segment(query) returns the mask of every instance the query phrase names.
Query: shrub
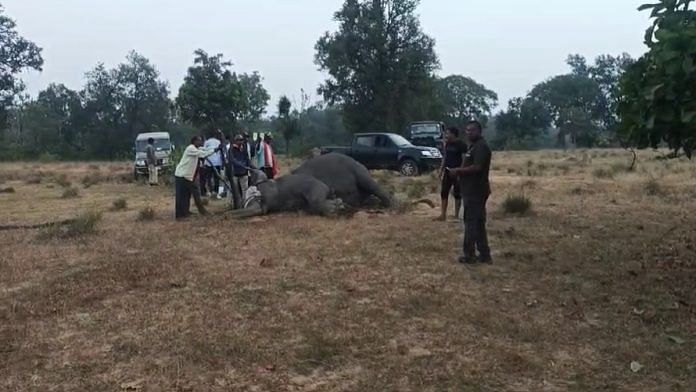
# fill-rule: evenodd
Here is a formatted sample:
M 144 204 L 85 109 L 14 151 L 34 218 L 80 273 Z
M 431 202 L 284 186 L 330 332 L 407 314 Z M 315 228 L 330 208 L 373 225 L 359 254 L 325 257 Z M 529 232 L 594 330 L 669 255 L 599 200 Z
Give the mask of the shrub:
M 532 204 L 530 199 L 523 195 L 508 195 L 502 204 L 503 210 L 506 214 L 513 214 L 522 215 L 528 213 L 531 209 Z
M 73 187 L 69 187 L 65 189 L 62 195 L 62 198 L 67 199 L 71 198 L 75 198 L 79 196 L 79 191 L 77 188 Z
M 47 152 L 43 152 L 38 158 L 40 162 L 45 163 L 49 163 L 58 161 L 58 156 Z
M 67 175 L 63 174 L 59 175 L 54 178 L 54 182 L 58 185 L 64 188 L 68 188 L 73 184 L 67 179 Z
M 7 193 L 5 194 L 15 193 L 15 189 L 12 187 L 8 187 L 6 188 L 2 188 L 0 189 L 0 193 Z
M 82 214 L 66 224 L 54 224 L 42 229 L 39 233 L 39 239 L 74 238 L 94 234 L 99 223 L 102 217 L 101 213 L 94 211 L 90 211 Z
M 664 191 L 660 183 L 654 178 L 647 181 L 644 186 L 646 193 L 651 196 L 659 196 L 664 194 Z
M 138 217 L 138 221 L 153 221 L 155 218 L 155 210 L 151 207 L 147 207 L 139 211 Z
M 41 184 L 42 180 L 43 179 L 39 176 L 33 176 L 28 178 L 27 179 L 25 182 L 27 185 L 36 185 Z
M 613 179 L 615 173 L 611 169 L 602 167 L 603 168 L 598 168 L 593 171 L 593 176 L 597 178 L 606 179 Z
M 112 207 L 112 211 L 116 211 L 125 210 L 127 207 L 127 203 L 126 199 L 122 198 L 121 198 L 114 201 Z
M 100 183 L 102 179 L 100 175 L 97 173 L 91 173 L 83 177 L 82 181 L 81 181 L 84 187 L 84 188 L 88 188 L 92 186 L 92 185 L 96 185 Z

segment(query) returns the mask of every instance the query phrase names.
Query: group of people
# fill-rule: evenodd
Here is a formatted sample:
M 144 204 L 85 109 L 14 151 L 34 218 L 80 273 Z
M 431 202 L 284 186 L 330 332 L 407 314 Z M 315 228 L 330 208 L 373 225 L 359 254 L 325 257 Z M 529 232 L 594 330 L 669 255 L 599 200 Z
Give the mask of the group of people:
M 273 139 L 269 134 L 254 141 L 250 140 L 249 133 L 223 138 L 223 133 L 219 131 L 205 141 L 201 136 L 194 136 L 185 150 L 180 161 L 175 170 L 175 192 L 176 196 L 175 211 L 176 220 L 187 219 L 190 215 L 190 200 L 192 196 L 200 214 L 206 216 L 207 212 L 201 198 L 207 196 L 220 199 L 229 198 L 231 206 L 235 209 L 243 208 L 244 198 L 250 184 L 249 170 L 257 168 L 263 171 L 268 179 L 272 179 L 279 174 L 279 166 L 273 148 Z
M 444 137 L 443 160 L 440 170 L 441 186 L 441 214 L 437 220 L 446 221 L 450 194 L 453 194 L 455 201 L 455 217 L 459 219 L 462 207 L 464 231 L 463 253 L 459 260 L 462 264 L 492 263 L 491 253 L 488 243 L 486 224 L 486 205 L 491 192 L 489 174 L 492 157 L 492 152 L 482 135 L 483 131 L 482 123 L 475 121 L 470 121 L 466 126 L 466 141 L 462 140 L 459 129 L 455 127 L 448 128 Z

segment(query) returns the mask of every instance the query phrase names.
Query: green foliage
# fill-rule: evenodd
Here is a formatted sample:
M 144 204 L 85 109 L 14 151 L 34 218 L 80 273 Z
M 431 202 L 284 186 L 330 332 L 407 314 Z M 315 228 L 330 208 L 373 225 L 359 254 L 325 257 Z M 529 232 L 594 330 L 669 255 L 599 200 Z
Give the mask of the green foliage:
M 194 65 L 189 69 L 176 101 L 180 116 L 184 120 L 211 133 L 219 129 L 230 134 L 239 128 L 239 120 L 248 122 L 258 120 L 264 112 L 270 96 L 261 84 L 262 79 L 258 73 L 238 75 L 231 71 L 232 63 L 224 60 L 222 54 L 211 56 L 199 48 L 195 53 Z
M 20 36 L 16 30 L 16 22 L 4 14 L 4 8 L 0 4 L 0 129 L 4 128 L 7 118 L 7 110 L 9 106 L 13 104 L 15 97 L 24 90 L 24 85 L 16 76 L 25 70 L 32 69 L 42 71 L 43 61 L 41 54 L 41 49 L 35 44 Z
M 502 208 L 504 213 L 509 214 L 522 215 L 526 214 L 531 210 L 532 204 L 531 200 L 527 197 L 523 195 L 507 195 L 502 204 Z
M 651 17 L 655 20 L 645 33 L 645 42 L 650 51 L 629 68 L 621 80 L 620 87 L 619 114 L 621 119 L 620 134 L 625 143 L 640 148 L 657 147 L 664 142 L 676 153 L 682 150 L 690 159 L 696 147 L 696 78 L 696 11 L 691 8 L 692 0 L 660 0 L 656 3 L 643 5 L 638 9 L 651 11 Z
M 422 32 L 415 10 L 419 2 L 415 0 L 346 0 L 334 17 L 340 26 L 336 33 L 327 33 L 317 41 L 315 61 L 321 70 L 327 72 L 330 77 L 320 88 L 319 92 L 330 105 L 339 104 L 343 109 L 344 120 L 349 131 L 355 132 L 369 129 L 382 130 L 401 130 L 413 119 L 423 119 L 435 90 L 433 73 L 440 65 L 434 50 L 435 41 Z
M 545 105 L 538 100 L 531 98 L 515 98 L 509 101 L 508 109 L 498 114 L 495 121 L 496 130 L 497 130 L 495 144 L 506 147 L 517 147 L 526 142 L 532 144 L 550 127 L 552 120 L 551 116 Z
M 73 220 L 64 225 L 59 224 L 55 224 L 42 229 L 39 233 L 39 239 L 67 239 L 80 237 L 94 234 L 102 218 L 101 212 L 89 211 L 81 214 Z
M 497 105 L 498 99 L 497 94 L 471 78 L 460 75 L 451 75 L 437 81 L 437 97 L 443 113 L 441 119 L 450 124 L 455 124 L 462 127 L 471 119 L 477 119 L 485 124 L 489 117 L 493 108 Z

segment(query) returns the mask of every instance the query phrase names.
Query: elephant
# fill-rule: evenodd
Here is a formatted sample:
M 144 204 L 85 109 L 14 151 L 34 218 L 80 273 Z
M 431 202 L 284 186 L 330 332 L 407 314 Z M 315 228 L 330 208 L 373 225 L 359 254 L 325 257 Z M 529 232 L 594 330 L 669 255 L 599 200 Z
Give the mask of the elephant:
M 382 207 L 389 208 L 392 204 L 392 198 L 371 176 L 367 168 L 349 156 L 336 153 L 329 153 L 309 160 L 296 169 L 291 173 L 310 176 L 317 179 L 328 186 L 333 192 L 336 198 L 340 198 L 346 204 L 355 208 L 363 207 L 370 197 L 377 197 L 381 203 Z
M 231 213 L 233 218 L 244 218 L 281 212 L 304 211 L 314 215 L 327 216 L 335 215 L 350 208 L 359 208 L 371 196 L 377 197 L 385 207 L 391 206 L 391 197 L 373 180 L 365 167 L 349 157 L 337 154 L 328 154 L 311 159 L 290 174 L 274 180 L 268 180 L 264 173 L 258 170 L 251 170 L 251 181 L 253 185 L 249 190 L 245 203 L 245 208 Z

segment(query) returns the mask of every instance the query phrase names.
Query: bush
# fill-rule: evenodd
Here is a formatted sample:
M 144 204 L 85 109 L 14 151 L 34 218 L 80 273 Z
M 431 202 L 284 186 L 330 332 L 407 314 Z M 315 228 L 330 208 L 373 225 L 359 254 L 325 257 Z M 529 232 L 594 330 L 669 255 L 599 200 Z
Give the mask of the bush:
M 155 210 L 151 207 L 146 207 L 140 211 L 138 217 L 138 221 L 153 221 L 155 218 Z
M 647 194 L 651 196 L 659 196 L 664 194 L 664 191 L 662 187 L 659 182 L 655 179 L 650 179 L 645 183 L 644 187 Z
M 39 233 L 39 239 L 74 238 L 94 234 L 99 223 L 102 217 L 101 213 L 94 211 L 90 211 L 80 215 L 73 220 L 64 225 L 60 224 L 51 225 L 43 229 Z
M 532 204 L 530 199 L 523 195 L 508 195 L 502 204 L 503 210 L 506 214 L 512 214 L 523 215 L 529 212 L 531 209 Z
M 58 156 L 47 152 L 43 152 L 38 158 L 40 162 L 44 163 L 48 163 L 55 162 L 59 160 Z
M 121 198 L 114 201 L 112 207 L 112 211 L 116 211 L 125 210 L 127 207 L 127 200 L 123 198 Z
M 0 193 L 4 193 L 8 194 L 15 193 L 15 189 L 13 187 L 9 187 L 7 188 L 2 188 L 0 189 Z
M 64 188 L 68 188 L 73 184 L 67 179 L 67 175 L 63 174 L 60 175 L 55 177 L 54 182 L 58 185 Z
M 27 185 L 36 185 L 41 184 L 42 180 L 43 179 L 39 176 L 33 176 L 28 178 L 27 179 L 25 182 Z
M 67 199 L 71 198 L 75 198 L 79 196 L 79 191 L 77 188 L 73 187 L 69 187 L 65 189 L 62 195 L 62 198 Z
M 593 171 L 593 176 L 597 178 L 604 179 L 613 179 L 615 174 L 611 169 L 605 168 L 598 168 Z

